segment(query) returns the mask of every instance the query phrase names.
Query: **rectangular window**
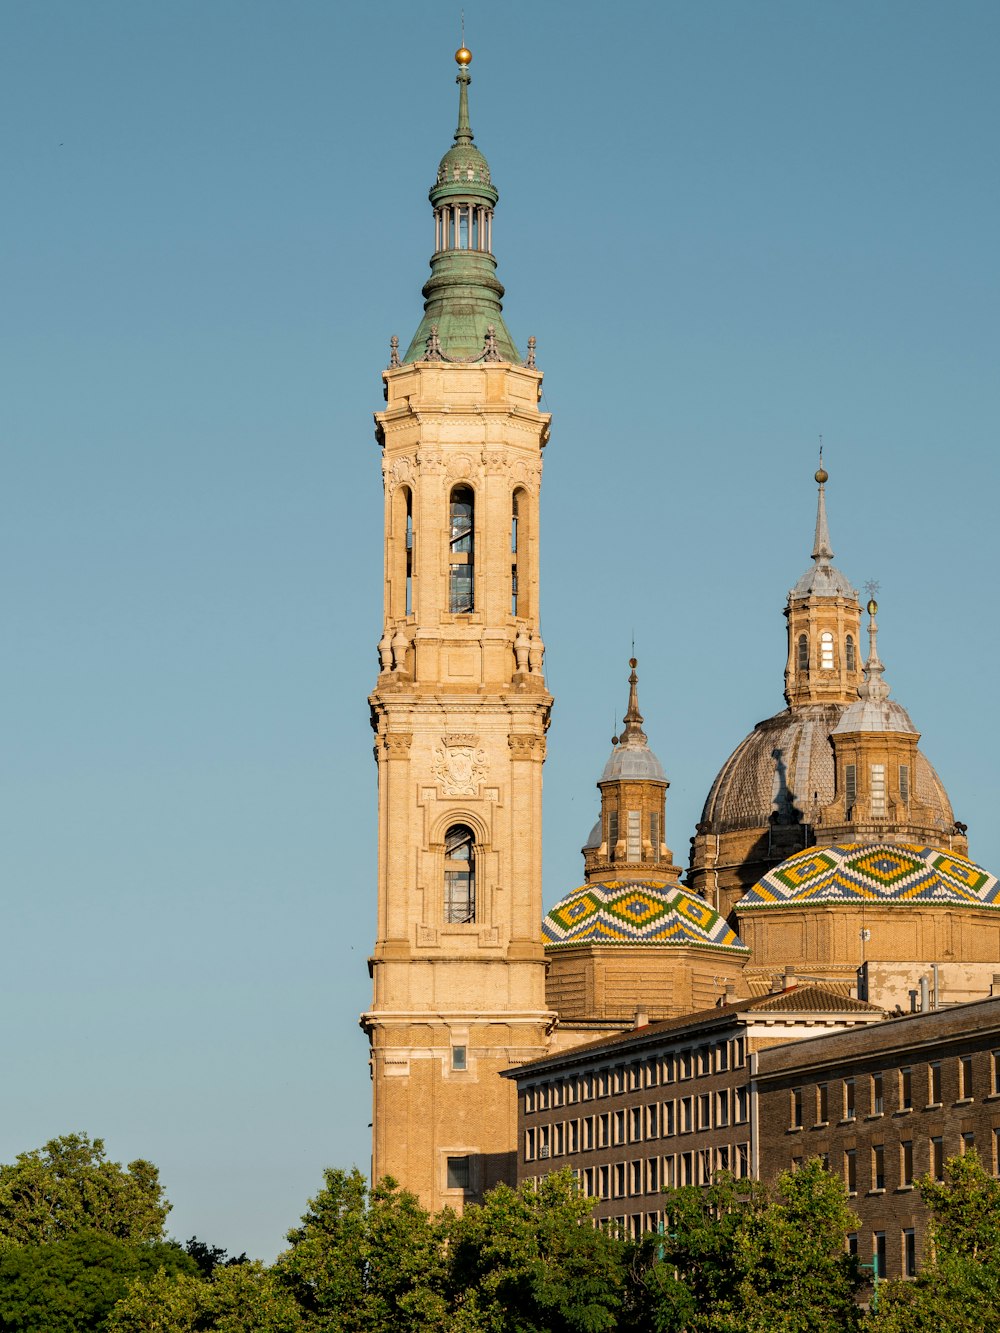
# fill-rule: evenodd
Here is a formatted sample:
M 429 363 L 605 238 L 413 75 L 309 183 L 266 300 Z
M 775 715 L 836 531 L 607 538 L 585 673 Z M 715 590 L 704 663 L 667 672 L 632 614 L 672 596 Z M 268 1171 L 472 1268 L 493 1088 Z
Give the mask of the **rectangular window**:
M 528 1087 L 525 1092 L 524 1107 L 526 1113 L 532 1113 L 535 1109 L 535 1098 L 536 1096 L 534 1087 Z
M 664 1057 L 662 1064 L 662 1082 L 668 1084 L 675 1081 L 675 1060 L 672 1054 Z
M 610 1113 L 604 1113 L 598 1117 L 598 1121 L 597 1144 L 598 1148 L 610 1146 L 610 1138 L 611 1122 Z
M 693 1071 L 693 1056 L 691 1050 L 685 1050 L 680 1057 L 680 1076 L 681 1080 L 691 1079 Z
M 858 1233 L 854 1232 L 849 1232 L 846 1237 L 847 1253 L 853 1257 L 857 1257 L 858 1253 Z
M 944 1162 L 943 1139 L 940 1135 L 930 1139 L 930 1174 L 934 1180 L 941 1181 L 944 1177 Z
M 534 1128 L 526 1130 L 524 1151 L 525 1161 L 529 1162 L 534 1160 L 535 1156 L 535 1138 L 536 1132 Z
M 877 1190 L 885 1190 L 884 1156 L 884 1144 L 872 1144 L 872 1189 Z
M 899 791 L 901 800 L 904 805 L 908 804 L 910 799 L 909 765 L 899 765 Z
M 913 1107 L 912 1090 L 912 1070 L 909 1066 L 900 1068 L 900 1109 L 909 1109 Z
M 570 1153 L 577 1153 L 580 1149 L 580 1120 L 573 1120 L 568 1123 L 568 1140 L 567 1151 Z
M 729 1145 L 722 1145 L 716 1151 L 716 1157 L 717 1169 L 728 1171 L 731 1167 L 731 1154 Z
M 642 1087 L 642 1066 L 637 1062 L 633 1062 L 628 1069 L 628 1087 L 631 1092 Z
M 676 1155 L 666 1155 L 663 1160 L 663 1189 L 676 1188 L 677 1181 Z
M 447 1188 L 468 1191 L 470 1179 L 470 1158 L 466 1156 L 448 1156 L 447 1161 Z
M 856 1090 L 854 1078 L 849 1078 L 844 1080 L 844 1116 L 845 1120 L 854 1120 L 856 1117 Z
M 698 1179 L 697 1183 L 700 1185 L 707 1185 L 711 1183 L 711 1150 L 707 1148 L 698 1149 L 697 1157 Z
M 933 1061 L 929 1066 L 930 1105 L 940 1105 L 942 1101 L 942 1065 L 940 1061 Z
M 915 1230 L 911 1228 L 903 1229 L 902 1236 L 903 1274 L 907 1278 L 915 1277 L 917 1272 L 916 1261 L 916 1253 Z
M 791 1090 L 791 1113 L 790 1126 L 793 1128 L 801 1128 L 803 1125 L 803 1092 L 801 1087 L 796 1087 Z
M 991 1053 L 991 1084 L 992 1096 L 1000 1095 L 1000 1050 L 993 1050 Z
M 681 1177 L 680 1182 L 682 1186 L 690 1185 L 694 1183 L 694 1158 L 692 1152 L 688 1151 L 680 1155 L 680 1173 Z
M 642 862 L 641 812 L 629 810 L 627 814 L 627 860 L 631 863 Z
M 746 1123 L 748 1116 L 748 1090 L 745 1086 L 735 1089 L 735 1102 L 734 1123 Z
M 913 1186 L 913 1145 L 911 1140 L 905 1140 L 900 1143 L 900 1181 L 902 1187 Z
M 633 1197 L 641 1196 L 644 1192 L 643 1185 L 643 1164 L 642 1160 L 633 1160 L 630 1164 L 630 1192 Z
M 686 1097 L 681 1100 L 681 1124 L 680 1129 L 682 1133 L 690 1133 L 693 1129 L 693 1097 Z
M 818 1086 L 818 1124 L 824 1124 L 828 1123 L 829 1115 L 829 1093 L 828 1084 L 823 1083 Z
M 961 1134 L 961 1154 L 963 1155 L 974 1150 L 975 1146 L 975 1136 L 973 1131 L 966 1131 Z
M 845 802 L 849 814 L 857 800 L 857 772 L 856 765 L 848 763 L 845 767 Z
M 662 1113 L 662 1131 L 664 1137 L 672 1136 L 676 1133 L 675 1101 L 663 1102 Z
M 727 1072 L 729 1068 L 729 1046 L 727 1042 L 722 1042 L 715 1048 L 716 1072 Z
M 647 1061 L 646 1074 L 646 1087 L 658 1087 L 660 1079 L 660 1062 L 654 1058 Z
M 845 1150 L 845 1178 L 847 1190 L 851 1194 L 855 1194 L 857 1190 L 857 1154 L 855 1149 Z
M 616 809 L 609 809 L 607 813 L 607 842 L 608 846 L 607 851 L 608 859 L 613 861 L 616 856 L 616 848 L 618 840 L 618 813 Z
M 646 1136 L 650 1139 L 655 1139 L 659 1137 L 659 1104 L 653 1103 L 646 1108 Z
M 716 1126 L 721 1128 L 729 1126 L 729 1094 L 728 1089 L 722 1089 L 716 1093 Z
M 658 1193 L 660 1186 L 660 1173 L 659 1169 L 660 1163 L 658 1158 L 649 1158 L 646 1163 L 646 1170 L 647 1174 L 646 1185 L 646 1193 Z
M 699 1095 L 697 1105 L 698 1127 L 701 1130 L 707 1129 L 711 1127 L 711 1118 L 710 1095 L 706 1093 Z
M 885 818 L 886 810 L 885 766 L 881 764 L 873 764 L 870 771 L 871 793 L 871 813 L 874 818 Z
M 630 1142 L 641 1142 L 643 1138 L 643 1107 L 639 1106 L 631 1108 Z
M 876 1115 L 882 1115 L 884 1110 L 883 1095 L 883 1077 L 881 1073 L 871 1074 L 871 1114 Z
M 743 1066 L 745 1059 L 745 1042 L 742 1036 L 733 1040 L 733 1068 L 739 1068 Z
M 624 1109 L 620 1109 L 614 1112 L 614 1136 L 613 1140 L 614 1144 L 621 1144 L 626 1142 L 626 1119 Z
M 972 1099 L 973 1095 L 972 1072 L 972 1055 L 964 1055 L 959 1058 L 959 1100 Z
M 750 1176 L 750 1145 L 747 1143 L 738 1144 L 738 1165 L 737 1174 L 740 1179 L 748 1179 Z
M 617 1198 L 627 1197 L 627 1164 L 623 1162 L 617 1162 L 613 1168 L 613 1183 L 614 1197 Z
M 994 1128 L 992 1137 L 993 1141 L 993 1174 L 1000 1177 L 1000 1128 Z
M 597 1180 L 600 1199 L 605 1200 L 611 1197 L 611 1174 L 609 1166 L 605 1165 L 599 1168 Z
M 881 1231 L 873 1233 L 873 1263 L 877 1265 L 876 1271 L 880 1279 L 884 1279 L 887 1272 L 887 1258 L 886 1233 Z
M 465 1071 L 467 1068 L 467 1048 L 463 1045 L 457 1045 L 451 1047 L 451 1068 L 456 1071 Z
M 707 1076 L 711 1071 L 711 1049 L 708 1047 L 700 1047 L 697 1052 L 697 1071 L 699 1076 Z

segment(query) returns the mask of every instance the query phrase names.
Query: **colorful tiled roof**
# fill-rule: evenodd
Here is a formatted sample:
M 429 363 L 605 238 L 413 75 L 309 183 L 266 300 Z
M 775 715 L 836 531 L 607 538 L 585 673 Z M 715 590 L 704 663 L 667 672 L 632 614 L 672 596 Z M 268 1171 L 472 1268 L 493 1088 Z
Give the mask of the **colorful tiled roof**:
M 722 917 L 700 898 L 686 893 L 674 884 L 641 881 L 613 882 L 582 885 L 562 899 L 543 918 L 542 929 L 545 945 L 549 948 L 582 944 L 695 946 L 747 953 L 746 947 Z
M 805 849 L 794 854 L 768 873 L 737 903 L 738 912 L 794 906 L 835 904 L 856 902 L 930 905 L 1000 909 L 1000 886 L 996 877 L 966 857 L 942 849 L 926 846 L 857 843 Z

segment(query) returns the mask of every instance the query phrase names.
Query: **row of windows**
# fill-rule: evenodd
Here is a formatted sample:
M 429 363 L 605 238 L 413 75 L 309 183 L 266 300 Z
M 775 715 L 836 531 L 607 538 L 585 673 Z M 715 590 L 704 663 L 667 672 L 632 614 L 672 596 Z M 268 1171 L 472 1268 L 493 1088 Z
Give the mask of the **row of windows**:
M 883 818 L 887 817 L 887 791 L 886 768 L 885 764 L 871 764 L 870 770 L 869 793 L 872 817 Z M 858 790 L 858 773 L 856 764 L 846 764 L 844 772 L 845 803 L 848 815 L 857 800 Z M 898 767 L 898 794 L 903 804 L 908 804 L 910 799 L 910 766 L 901 763 Z
M 893 1110 L 902 1111 L 917 1109 L 916 1097 L 925 1097 L 920 1110 L 942 1106 L 945 1089 L 958 1101 L 974 1101 L 973 1056 L 968 1054 L 946 1061 L 938 1060 L 919 1067 L 905 1066 L 888 1074 L 876 1072 L 861 1080 L 852 1077 L 831 1083 L 821 1083 L 811 1088 L 794 1087 L 790 1091 L 790 1128 L 803 1128 L 806 1123 L 807 1099 L 814 1125 L 826 1125 L 833 1118 L 842 1121 L 855 1119 L 859 1113 L 858 1090 L 867 1086 L 867 1104 L 860 1109 L 867 1115 L 883 1115 L 886 1108 L 886 1093 L 893 1084 L 895 1091 Z M 990 1052 L 989 1081 L 990 1095 L 1000 1095 L 1000 1049 Z
M 469 614 L 475 610 L 475 564 L 476 542 L 475 495 L 471 486 L 462 485 L 453 488 L 449 498 L 449 580 L 448 609 L 451 614 Z M 394 527 L 397 537 L 392 573 L 394 589 L 405 589 L 401 605 L 398 591 L 394 592 L 393 616 L 413 613 L 413 584 L 416 538 L 414 527 L 412 492 L 409 487 L 401 487 L 397 494 Z M 512 615 L 528 615 L 529 610 L 526 600 L 527 582 L 524 576 L 523 562 L 527 548 L 526 521 L 529 513 L 524 490 L 516 490 L 511 499 L 510 534 L 510 606 Z
M 819 666 L 821 670 L 833 670 L 835 666 L 835 653 L 834 634 L 829 631 L 822 631 L 819 637 Z M 803 633 L 797 639 L 797 667 L 800 672 L 809 672 L 809 636 Z M 847 634 L 844 649 L 846 671 L 853 673 L 857 668 L 857 648 L 853 635 Z
M 744 1037 L 740 1037 L 667 1055 L 652 1057 L 565 1079 L 525 1088 L 524 1112 L 531 1113 L 574 1103 L 672 1083 L 744 1067 L 746 1055 Z
M 525 1161 L 572 1154 L 625 1144 L 643 1142 L 747 1123 L 750 1096 L 746 1086 L 661 1102 L 619 1109 L 581 1118 L 529 1127 L 525 1132 L 524 1147 Z
M 749 1178 L 751 1167 L 749 1142 L 623 1162 L 582 1168 L 574 1172 L 584 1195 L 601 1201 L 659 1193 L 663 1189 L 689 1185 L 709 1185 L 716 1171 L 728 1171 L 740 1178 Z
M 648 858 L 644 855 L 642 817 L 642 811 L 630 810 L 626 813 L 626 834 L 623 860 L 628 863 L 634 863 L 649 859 L 657 863 L 660 858 L 660 817 L 658 811 L 648 813 L 647 828 L 650 853 Z M 614 861 L 619 840 L 619 812 L 617 808 L 608 807 L 605 819 L 606 824 L 605 835 L 608 859 Z
M 900 1270 L 905 1277 L 915 1277 L 917 1272 L 916 1257 L 916 1237 L 914 1228 L 903 1228 L 900 1233 Z M 872 1231 L 871 1258 L 872 1272 L 882 1278 L 887 1276 L 887 1233 L 883 1231 Z M 856 1257 L 859 1255 L 859 1233 L 853 1232 L 846 1237 L 848 1253 Z

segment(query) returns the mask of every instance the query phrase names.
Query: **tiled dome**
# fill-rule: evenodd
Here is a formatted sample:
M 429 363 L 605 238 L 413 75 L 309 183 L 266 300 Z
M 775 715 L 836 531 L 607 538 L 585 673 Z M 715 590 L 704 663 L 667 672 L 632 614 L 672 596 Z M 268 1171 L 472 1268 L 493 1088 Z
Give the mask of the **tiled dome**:
M 739 829 L 764 828 L 769 824 L 808 823 L 814 809 L 834 801 L 834 754 L 830 737 L 846 709 L 841 704 L 809 704 L 785 710 L 758 724 L 734 751 L 716 777 L 700 816 L 706 832 L 721 833 Z M 944 835 L 954 827 L 954 815 L 945 789 L 928 759 L 918 750 L 914 775 L 914 792 L 919 801 L 932 808 L 934 824 Z
M 607 945 L 671 945 L 703 947 L 746 953 L 746 947 L 724 919 L 701 899 L 686 893 L 674 884 L 640 881 L 592 883 L 576 889 L 561 900 L 542 919 L 542 932 L 546 947 L 551 948 L 589 943 Z
M 794 907 L 853 903 L 984 908 L 1000 909 L 1000 886 L 996 877 L 964 856 L 939 848 L 926 846 L 856 843 L 804 849 L 790 857 L 763 877 L 737 904 L 738 913 Z

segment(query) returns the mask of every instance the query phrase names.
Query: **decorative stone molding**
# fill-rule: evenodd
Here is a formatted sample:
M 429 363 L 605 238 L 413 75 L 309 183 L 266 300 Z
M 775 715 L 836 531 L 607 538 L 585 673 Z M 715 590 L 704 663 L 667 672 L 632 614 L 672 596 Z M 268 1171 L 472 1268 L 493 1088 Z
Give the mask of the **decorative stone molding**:
M 414 459 L 408 456 L 396 457 L 390 464 L 387 460 L 383 465 L 383 470 L 388 491 L 391 496 L 400 484 L 406 484 L 413 485 Z
M 499 929 L 495 926 L 485 927 L 479 932 L 478 942 L 481 947 L 495 947 L 499 945 Z
M 471 457 L 465 454 L 449 455 L 446 466 L 446 473 L 450 480 L 466 480 L 471 478 L 473 470 L 473 461 Z
M 413 736 L 408 733 L 390 733 L 384 736 L 384 744 L 387 754 L 390 759 L 408 758 Z
M 540 742 L 538 737 L 531 735 L 519 735 L 515 734 L 508 737 L 508 741 L 512 756 L 516 760 L 530 760 Z
M 475 737 L 465 736 L 447 736 L 442 738 L 442 744 L 434 750 L 433 772 L 445 797 L 477 795 L 479 785 L 488 770 L 488 757 L 485 750 L 476 746 Z
M 418 923 L 416 927 L 416 945 L 422 947 L 436 947 L 439 943 L 439 932 L 437 927 L 422 924 Z
M 488 475 L 503 475 L 509 472 L 511 465 L 508 457 L 503 451 L 483 449 L 481 453 L 481 462 Z

